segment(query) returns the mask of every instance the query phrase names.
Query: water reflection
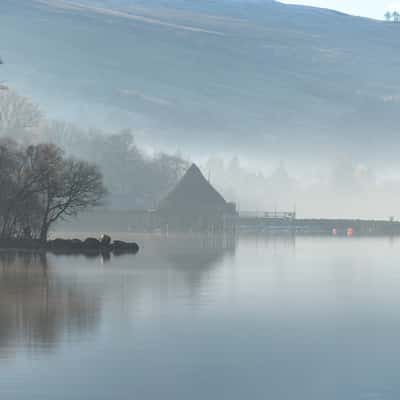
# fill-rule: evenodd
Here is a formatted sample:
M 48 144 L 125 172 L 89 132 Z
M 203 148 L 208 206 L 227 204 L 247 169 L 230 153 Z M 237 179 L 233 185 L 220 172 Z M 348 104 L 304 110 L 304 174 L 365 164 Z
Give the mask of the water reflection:
M 142 308 L 149 308 L 148 299 L 156 303 L 150 305 L 153 310 L 162 308 L 169 299 L 184 291 L 184 296 L 191 300 L 198 298 L 207 276 L 229 254 L 232 258 L 235 253 L 236 239 L 229 237 L 197 237 L 189 237 L 148 239 L 145 249 L 140 256 L 115 256 L 111 258 L 78 256 L 47 256 L 43 254 L 24 252 L 0 252 L 0 359 L 6 354 L 5 350 L 27 348 L 37 351 L 47 351 L 52 349 L 59 343 L 68 340 L 79 340 L 81 336 L 95 335 L 99 328 L 102 313 L 108 318 L 109 305 L 114 308 L 112 315 L 118 310 L 118 303 L 122 309 L 122 313 L 130 313 L 127 307 L 139 314 Z
M 400 245 L 384 239 L 328 238 L 280 238 L 261 236 L 243 237 L 238 241 L 206 237 L 133 238 L 141 243 L 141 252 L 135 256 L 113 257 L 105 264 L 100 258 L 86 258 L 78 256 L 35 257 L 3 253 L 0 259 L 0 399 L 24 400 L 39 399 L 63 400 L 88 398 L 100 400 L 136 398 L 146 400 L 158 399 L 253 398 L 326 400 L 377 398 L 392 400 L 400 398 L 398 371 L 400 367 L 400 351 L 397 344 L 400 331 L 400 275 L 398 266 Z M 54 349 L 58 342 L 57 351 L 42 351 L 39 357 L 31 357 L 30 349 Z
M 228 256 L 231 260 L 234 257 L 236 248 L 236 238 L 232 236 L 201 236 L 193 238 L 188 237 L 173 241 L 171 240 L 164 243 L 161 253 L 175 271 L 180 274 L 188 289 L 194 291 L 202 286 L 204 278 L 217 266 L 221 264 L 222 260 Z
M 0 350 L 25 346 L 31 349 L 43 351 L 52 349 L 59 342 L 60 338 L 66 335 L 73 338 L 73 335 L 91 332 L 96 328 L 99 314 L 99 305 L 95 297 L 89 296 L 76 284 L 69 282 L 65 282 L 54 275 L 52 266 L 45 254 L 10 252 L 0 252 Z

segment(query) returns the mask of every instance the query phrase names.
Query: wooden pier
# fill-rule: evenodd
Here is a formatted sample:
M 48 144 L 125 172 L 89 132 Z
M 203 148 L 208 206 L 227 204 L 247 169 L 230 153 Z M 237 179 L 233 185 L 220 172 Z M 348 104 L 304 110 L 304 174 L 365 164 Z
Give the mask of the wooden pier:
M 290 213 L 286 213 L 285 217 L 279 216 L 275 216 L 268 214 L 256 216 L 245 215 L 241 214 L 238 218 L 238 230 L 244 232 L 285 233 L 321 235 L 346 236 L 367 236 L 400 235 L 400 222 L 394 221 L 351 219 L 296 219 L 295 215 L 291 218 L 288 217 Z

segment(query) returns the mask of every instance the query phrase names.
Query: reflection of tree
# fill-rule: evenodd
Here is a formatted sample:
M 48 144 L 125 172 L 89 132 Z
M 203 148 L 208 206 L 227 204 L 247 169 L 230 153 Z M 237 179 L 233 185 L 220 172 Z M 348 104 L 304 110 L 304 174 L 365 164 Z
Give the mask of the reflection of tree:
M 209 286 L 209 280 L 223 262 L 224 258 L 234 254 L 237 241 L 232 237 L 219 237 L 192 236 L 194 237 L 163 238 L 158 241 L 151 240 L 146 250 L 138 256 L 113 257 L 106 269 L 95 260 L 89 260 L 79 257 L 59 257 L 47 259 L 45 255 L 22 253 L 0 252 L 0 355 L 18 349 L 31 348 L 37 351 L 51 350 L 63 341 L 86 334 L 94 335 L 96 329 L 104 299 L 108 301 L 105 307 L 111 307 L 112 311 L 103 313 L 104 321 L 121 311 L 122 320 L 128 320 L 137 312 L 153 310 L 159 306 L 161 310 L 170 301 L 180 300 L 182 296 L 195 302 L 201 299 L 201 292 Z M 94 274 L 89 286 L 87 280 L 78 280 L 81 268 Z M 51 264 L 52 259 L 57 263 L 57 267 Z M 63 263 L 69 266 L 64 269 Z
M 98 319 L 99 306 L 96 300 L 89 297 L 75 286 L 66 284 L 52 276 L 51 269 L 44 254 L 18 253 L 0 252 L 0 349 L 7 349 L 15 345 L 30 346 L 44 348 L 51 348 L 57 344 L 65 331 L 71 334 L 81 334 L 93 330 Z

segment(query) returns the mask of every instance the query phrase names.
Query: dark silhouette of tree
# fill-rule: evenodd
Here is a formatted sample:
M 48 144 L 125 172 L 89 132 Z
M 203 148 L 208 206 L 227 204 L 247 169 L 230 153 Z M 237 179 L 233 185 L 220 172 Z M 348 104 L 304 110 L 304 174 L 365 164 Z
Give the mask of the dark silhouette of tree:
M 88 208 L 98 205 L 106 192 L 102 179 L 102 176 L 97 167 L 93 164 L 71 158 L 65 158 L 63 151 L 55 145 L 49 144 L 32 145 L 25 149 L 21 149 L 15 142 L 9 141 L 0 145 L 0 182 L 1 186 L 0 199 L 0 232 L 2 238 L 19 238 L 24 237 L 37 238 L 46 242 L 50 227 L 60 219 L 75 215 Z
M 392 13 L 389 11 L 387 11 L 384 16 L 385 16 L 386 21 L 390 22 L 392 19 Z
M 30 159 L 30 163 L 33 174 L 37 177 L 38 182 L 37 187 L 43 209 L 42 221 L 41 225 L 39 238 L 43 241 L 47 240 L 49 230 L 52 225 L 60 219 L 67 217 L 76 215 L 85 209 L 99 205 L 106 192 L 105 188 L 102 181 L 102 175 L 96 166 L 87 162 L 77 160 L 70 158 L 65 160 L 63 152 L 59 147 L 51 144 L 41 144 L 36 146 L 31 146 L 27 149 L 27 153 Z
M 388 11 L 384 14 L 385 20 L 388 22 L 392 22 L 399 23 L 400 21 L 400 13 L 396 10 L 392 12 Z

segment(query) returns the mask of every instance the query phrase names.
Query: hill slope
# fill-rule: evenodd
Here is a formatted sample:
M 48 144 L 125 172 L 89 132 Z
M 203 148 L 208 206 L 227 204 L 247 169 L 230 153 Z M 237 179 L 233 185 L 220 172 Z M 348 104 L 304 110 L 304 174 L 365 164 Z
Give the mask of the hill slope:
M 149 143 L 201 153 L 209 149 L 256 154 L 260 158 L 273 155 L 306 158 L 317 153 L 322 157 L 329 153 L 345 151 L 372 157 L 381 149 L 387 158 L 395 158 L 398 132 L 397 116 L 400 108 L 400 81 L 398 77 L 400 62 L 399 41 L 400 26 L 345 15 L 327 10 L 285 5 L 271 1 L 260 2 L 177 0 L 170 1 L 154 0 L 130 2 L 126 0 L 82 1 L 34 0 L 1 0 L 0 5 L 0 23 L 1 53 L 7 64 L 2 71 L 11 85 L 35 98 L 53 117 L 64 117 L 90 125 L 95 124 L 113 127 L 132 126 L 142 133 L 141 139 Z

